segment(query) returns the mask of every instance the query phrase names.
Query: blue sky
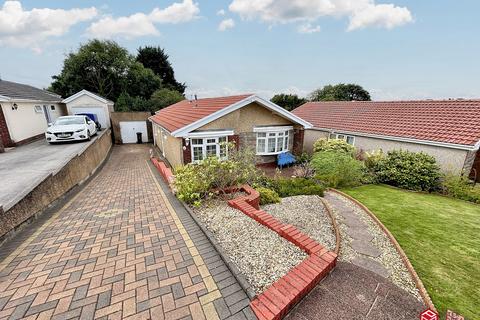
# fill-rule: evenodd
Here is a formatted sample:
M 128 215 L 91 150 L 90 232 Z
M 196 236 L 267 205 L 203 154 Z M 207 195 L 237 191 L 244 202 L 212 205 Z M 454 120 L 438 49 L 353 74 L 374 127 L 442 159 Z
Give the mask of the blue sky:
M 351 82 L 364 86 L 376 100 L 465 97 L 480 98 L 479 64 L 480 1 L 415 0 L 331 0 L 335 7 L 325 7 L 326 0 L 301 1 L 297 0 L 238 0 L 220 1 L 164 0 L 110 1 L 71 0 L 67 1 L 25 1 L 0 3 L 0 72 L 2 79 L 16 81 L 42 87 L 48 86 L 52 76 L 60 71 L 65 54 L 78 48 L 79 44 L 95 36 L 114 39 L 133 53 L 141 45 L 160 45 L 169 53 L 178 80 L 187 83 L 189 94 L 196 93 L 200 97 L 249 92 L 254 92 L 268 98 L 275 93 L 290 92 L 304 96 L 314 89 L 330 83 Z M 224 21 L 225 30 L 219 30 L 219 25 Z M 50 11 L 46 8 L 65 11 Z

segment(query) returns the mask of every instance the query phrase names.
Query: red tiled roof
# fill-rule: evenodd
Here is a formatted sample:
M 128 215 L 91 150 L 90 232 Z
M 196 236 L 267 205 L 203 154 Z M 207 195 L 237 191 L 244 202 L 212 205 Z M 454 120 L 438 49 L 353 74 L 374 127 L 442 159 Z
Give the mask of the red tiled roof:
M 150 117 L 151 120 L 171 132 L 175 131 L 212 114 L 220 110 L 253 95 L 251 94 L 245 94 L 243 95 L 230 96 L 213 98 L 206 98 L 195 100 L 184 100 L 163 109 L 156 113 L 154 116 Z
M 309 102 L 295 109 L 294 114 L 313 124 L 314 128 L 321 128 L 339 131 L 345 131 L 390 136 L 464 145 L 475 145 L 480 139 L 480 100 L 427 100 L 424 101 L 361 102 L 357 101 L 325 102 Z

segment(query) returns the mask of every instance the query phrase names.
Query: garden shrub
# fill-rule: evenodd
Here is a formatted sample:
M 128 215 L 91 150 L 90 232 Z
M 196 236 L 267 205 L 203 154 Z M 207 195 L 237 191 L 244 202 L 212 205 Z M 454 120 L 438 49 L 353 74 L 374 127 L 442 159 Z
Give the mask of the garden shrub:
M 384 159 L 385 155 L 381 149 L 369 152 L 365 152 L 364 159 L 364 163 L 367 169 L 372 170 L 377 166 L 378 162 Z
M 387 156 L 379 160 L 372 168 L 376 175 L 379 182 L 388 184 L 407 189 L 413 190 L 432 191 L 438 188 L 440 175 L 439 167 L 436 162 L 434 157 L 422 152 L 417 153 L 403 150 L 395 150 L 387 153 Z
M 463 176 L 455 175 L 451 174 L 447 174 L 443 179 L 442 186 L 442 192 L 447 195 L 455 198 L 472 202 L 480 204 L 480 189 L 473 186 L 467 177 Z
M 203 199 L 213 195 L 214 191 L 220 193 L 228 187 L 234 187 L 243 184 L 250 184 L 257 179 L 259 175 L 258 170 L 255 165 L 254 156 L 254 152 L 248 149 L 244 149 L 237 151 L 231 148 L 228 160 L 220 160 L 216 157 L 209 157 L 197 164 L 189 164 L 175 168 L 175 176 L 174 185 L 178 199 L 190 204 L 199 205 Z
M 287 197 L 301 195 L 316 195 L 323 196 L 324 189 L 325 189 L 323 185 L 313 179 L 303 178 L 295 177 L 297 178 L 278 178 L 272 181 L 272 188 L 277 192 L 280 197 Z
M 360 161 L 355 159 L 349 154 L 348 154 L 343 151 L 328 151 L 324 152 L 318 152 L 314 154 L 311 164 L 315 170 L 315 177 L 324 182 L 326 186 L 335 188 L 348 187 L 360 185 L 364 176 L 365 170 L 364 164 Z
M 353 158 L 353 156 L 355 152 L 355 148 L 342 139 L 327 139 L 323 138 L 316 141 L 313 146 L 313 149 L 315 153 L 320 152 L 329 152 L 327 151 L 342 152 L 351 155 Z
M 266 188 L 262 187 L 259 187 L 255 189 L 259 192 L 260 196 L 260 204 L 263 205 L 267 204 L 278 203 L 281 201 L 280 197 L 277 193 L 277 192 L 271 189 Z

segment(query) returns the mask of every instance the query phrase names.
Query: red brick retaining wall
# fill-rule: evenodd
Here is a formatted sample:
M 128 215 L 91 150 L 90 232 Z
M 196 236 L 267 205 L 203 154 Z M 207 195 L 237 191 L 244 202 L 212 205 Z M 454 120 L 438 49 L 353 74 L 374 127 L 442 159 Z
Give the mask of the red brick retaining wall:
M 152 157 L 151 160 L 153 164 L 157 169 L 161 175 L 162 177 L 170 187 L 173 181 L 173 174 L 170 168 L 167 167 L 164 162 L 160 161 L 155 158 Z
M 280 319 L 286 315 L 298 302 L 314 288 L 316 284 L 328 274 L 333 269 L 336 264 L 337 258 L 337 254 L 331 252 L 292 225 L 284 224 L 259 208 L 260 197 L 258 192 L 249 186 L 243 186 L 239 189 L 248 194 L 228 201 L 230 206 L 238 209 L 261 224 L 274 231 L 287 240 L 291 242 L 307 253 L 309 257 L 292 269 L 284 276 L 270 286 L 261 294 L 254 298 L 251 302 L 251 308 L 260 320 L 267 319 Z

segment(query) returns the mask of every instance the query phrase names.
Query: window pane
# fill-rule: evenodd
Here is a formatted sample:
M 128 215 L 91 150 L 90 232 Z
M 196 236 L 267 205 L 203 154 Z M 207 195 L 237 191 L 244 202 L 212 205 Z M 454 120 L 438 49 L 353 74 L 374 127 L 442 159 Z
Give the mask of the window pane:
M 216 139 L 214 138 L 210 138 L 206 140 L 208 141 L 205 143 L 216 143 Z
M 202 145 L 203 143 L 203 139 L 192 139 L 192 145 Z
M 284 139 L 283 137 L 279 137 L 278 139 L 277 137 L 277 151 L 283 151 L 284 143 Z
M 257 133 L 257 137 L 266 137 L 266 133 L 262 133 L 261 132 Z
M 269 133 L 268 136 L 271 137 L 275 137 L 276 135 L 276 133 Z
M 275 152 L 275 147 L 276 139 L 274 138 L 268 138 L 268 145 L 267 152 Z
M 279 131 L 278 136 L 283 136 L 284 134 L 284 132 L 280 132 Z
M 223 143 L 227 141 L 226 137 L 219 137 L 219 143 Z
M 257 139 L 257 153 L 264 153 L 265 151 L 265 141 L 267 140 L 263 139 Z
M 354 141 L 354 137 L 352 136 L 347 136 L 346 142 L 349 144 L 353 145 Z
M 332 133 L 329 135 L 329 139 L 336 139 L 336 134 Z
M 206 148 L 206 155 L 207 157 L 212 156 L 217 156 L 217 146 L 215 145 L 207 145 Z
M 284 150 L 288 150 L 288 137 L 289 139 L 288 134 L 285 138 L 284 145 Z
M 345 138 L 345 136 L 343 135 L 337 135 L 337 139 L 344 140 Z
M 202 147 L 195 147 L 194 145 L 193 150 L 193 159 L 194 161 L 198 161 L 203 160 L 203 156 Z

